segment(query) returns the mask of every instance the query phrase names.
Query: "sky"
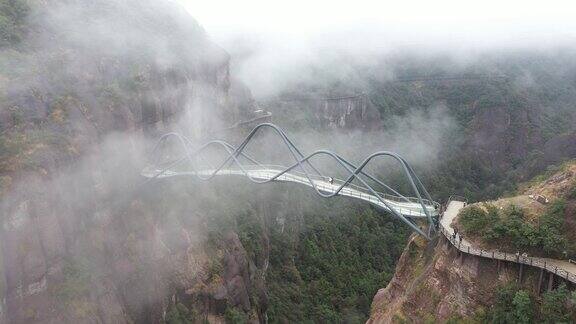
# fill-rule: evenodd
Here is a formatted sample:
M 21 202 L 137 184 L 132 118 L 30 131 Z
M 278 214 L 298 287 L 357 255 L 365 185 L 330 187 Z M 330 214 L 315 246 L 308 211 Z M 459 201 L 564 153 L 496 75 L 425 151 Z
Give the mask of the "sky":
M 345 52 L 350 57 L 375 57 L 393 50 L 405 50 L 422 53 L 448 52 L 464 57 L 494 49 L 547 49 L 576 43 L 576 1 L 556 0 L 538 1 L 520 0 L 438 0 L 430 1 L 408 0 L 382 1 L 368 0 L 338 1 L 334 0 L 300 0 L 282 1 L 248 0 L 235 1 L 223 0 L 175 0 L 180 2 L 205 29 L 211 38 L 231 54 L 233 73 L 249 86 L 257 97 L 266 97 L 302 78 L 299 67 L 321 63 L 332 53 Z
M 235 34 L 278 34 L 304 37 L 326 33 L 338 32 L 368 28 L 379 33 L 383 32 L 391 37 L 401 37 L 409 41 L 420 41 L 425 37 L 464 38 L 470 36 L 513 40 L 518 37 L 529 39 L 543 37 L 574 37 L 576 33 L 576 2 L 561 0 L 538 1 L 524 0 L 486 0 L 482 1 L 444 0 L 425 1 L 411 0 L 380 1 L 370 0 L 339 1 L 333 0 L 296 0 L 286 1 L 244 0 L 240 1 L 220 0 L 203 1 L 197 0 L 180 0 L 194 17 L 198 20 L 216 40 Z

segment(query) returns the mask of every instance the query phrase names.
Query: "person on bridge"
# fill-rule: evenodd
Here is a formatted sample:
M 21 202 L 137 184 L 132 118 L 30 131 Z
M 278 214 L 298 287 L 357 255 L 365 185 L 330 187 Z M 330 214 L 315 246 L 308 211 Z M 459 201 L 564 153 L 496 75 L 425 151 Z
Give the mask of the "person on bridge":
M 331 184 L 333 184 L 334 179 L 332 177 L 328 177 L 328 182 Z

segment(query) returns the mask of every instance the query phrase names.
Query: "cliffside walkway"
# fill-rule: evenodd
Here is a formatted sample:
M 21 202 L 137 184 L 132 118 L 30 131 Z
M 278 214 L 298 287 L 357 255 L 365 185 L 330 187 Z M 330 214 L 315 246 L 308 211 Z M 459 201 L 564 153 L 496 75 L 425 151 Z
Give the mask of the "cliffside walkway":
M 440 205 L 433 201 L 410 165 L 400 156 L 392 152 L 382 151 L 371 154 L 358 165 L 353 164 L 334 152 L 320 149 L 305 157 L 282 130 L 273 124 L 266 123 L 256 126 L 241 144 L 237 147 L 220 140 L 211 141 L 193 151 L 190 139 L 176 133 L 170 133 L 161 137 L 152 154 L 157 159 L 140 173 L 151 180 L 181 176 L 188 176 L 203 180 L 210 180 L 217 176 L 244 176 L 254 183 L 289 182 L 305 185 L 312 188 L 320 197 L 327 198 L 338 196 L 346 196 L 364 201 L 399 218 L 415 231 L 429 239 L 436 229 L 436 224 Z M 270 130 L 279 137 L 290 153 L 294 164 L 287 166 L 269 165 L 263 164 L 248 155 L 245 150 L 255 134 L 264 129 Z M 378 157 L 390 158 L 399 164 L 415 197 L 406 197 L 363 169 Z M 329 157 L 348 174 L 345 180 L 337 179 L 322 174 L 313 164 L 313 159 L 320 156 Z M 204 166 L 208 148 L 222 149 L 227 157 L 210 167 Z M 166 162 L 159 162 L 162 158 L 161 149 L 175 150 L 167 144 L 170 138 L 175 138 L 180 158 Z M 427 228 L 422 228 L 421 223 L 427 223 Z M 417 224 L 418 219 L 423 222 Z
M 567 261 L 555 259 L 525 256 L 492 250 L 487 251 L 473 246 L 473 244 L 464 238 L 461 241 L 457 238 L 453 238 L 454 229 L 452 225 L 461 209 L 465 207 L 466 203 L 462 201 L 450 200 L 445 211 L 440 220 L 439 227 L 441 231 L 452 245 L 461 252 L 477 256 L 517 263 L 523 265 L 527 265 L 540 268 L 576 284 L 576 265 Z M 542 273 L 540 279 L 542 282 Z

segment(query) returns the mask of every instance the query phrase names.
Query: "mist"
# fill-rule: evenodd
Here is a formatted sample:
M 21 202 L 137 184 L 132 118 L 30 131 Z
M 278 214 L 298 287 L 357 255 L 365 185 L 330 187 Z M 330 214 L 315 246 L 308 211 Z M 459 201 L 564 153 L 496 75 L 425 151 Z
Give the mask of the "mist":
M 218 2 L 208 5 L 192 0 L 180 0 L 187 10 L 202 22 L 211 38 L 225 48 L 232 56 L 232 72 L 249 86 L 256 97 L 263 98 L 277 95 L 286 89 L 308 81 L 321 83 L 349 74 L 351 67 L 356 66 L 372 67 L 386 56 L 416 55 L 425 59 L 435 56 L 450 56 L 457 66 L 467 66 L 488 53 L 505 54 L 511 52 L 555 51 L 565 47 L 571 47 L 576 39 L 576 24 L 573 19 L 576 10 L 576 6 L 568 1 L 554 1 L 543 4 L 518 1 L 473 3 L 443 0 L 430 3 L 422 1 L 386 2 L 363 0 L 353 4 L 344 2 L 319 1 L 312 4 L 297 1 L 285 6 L 279 6 L 260 1 L 246 1 L 232 6 L 236 9 L 224 12 L 218 8 L 222 5 L 232 5 L 226 1 Z M 380 78 L 394 79 L 393 67 L 386 69 L 381 67 L 378 72 Z M 329 76 L 322 75 L 318 81 L 317 69 L 329 70 Z
M 276 4 L 263 1 L 222 2 L 117 0 L 111 1 L 64 0 L 35 2 L 19 17 L 23 32 L 8 45 L 0 44 L 0 210 L 2 214 L 0 278 L 0 316 L 22 322 L 33 321 L 76 322 L 81 319 L 104 322 L 126 319 L 137 322 L 165 320 L 168 307 L 187 302 L 206 312 L 222 312 L 222 301 L 247 312 L 267 304 L 265 282 L 270 250 L 257 255 L 248 249 L 260 244 L 269 248 L 269 233 L 281 233 L 292 224 L 295 238 L 307 228 L 301 224 L 305 214 L 354 214 L 356 206 L 346 199 L 323 201 L 309 192 L 287 184 L 253 185 L 246 179 L 220 177 L 209 183 L 190 177 L 149 181 L 139 173 L 155 158 L 152 149 L 161 135 L 174 131 L 190 137 L 194 148 L 218 137 L 238 146 L 252 127 L 231 127 L 267 110 L 305 155 L 327 148 L 357 165 L 377 150 L 401 154 L 419 172 L 432 174 L 447 165 L 447 158 L 465 142 L 488 147 L 500 133 L 468 138 L 463 128 L 479 129 L 505 115 L 490 119 L 482 103 L 506 90 L 489 108 L 506 108 L 513 99 L 531 108 L 540 102 L 529 95 L 546 92 L 538 84 L 551 73 L 559 85 L 571 77 L 572 61 L 576 32 L 571 4 L 561 1 L 540 6 L 514 1 L 506 4 L 495 1 L 467 7 L 459 2 L 385 4 L 367 1 L 344 5 L 332 2 Z M 464 81 L 458 89 L 446 84 L 397 87 L 393 83 L 403 78 L 439 76 L 506 77 L 506 83 L 479 82 L 468 87 L 481 89 L 462 104 L 450 96 L 468 88 Z M 261 163 L 290 166 L 295 162 L 276 135 L 266 131 L 245 149 Z M 399 165 L 378 160 L 366 170 L 397 185 Z M 566 91 L 542 104 L 549 112 L 559 107 L 573 114 L 572 92 Z M 345 179 L 350 174 L 331 160 L 314 160 L 324 175 Z M 344 101 L 342 111 L 330 115 L 328 101 L 345 96 L 362 96 L 359 107 Z M 207 152 L 213 167 L 227 158 L 227 152 Z M 531 62 L 504 69 L 506 59 L 514 61 L 519 57 Z M 552 128 L 569 132 L 574 124 L 563 125 L 554 119 Z M 544 61 L 555 69 L 526 69 Z M 478 112 L 478 116 L 463 116 L 458 109 Z M 171 157 L 184 154 L 176 144 Z

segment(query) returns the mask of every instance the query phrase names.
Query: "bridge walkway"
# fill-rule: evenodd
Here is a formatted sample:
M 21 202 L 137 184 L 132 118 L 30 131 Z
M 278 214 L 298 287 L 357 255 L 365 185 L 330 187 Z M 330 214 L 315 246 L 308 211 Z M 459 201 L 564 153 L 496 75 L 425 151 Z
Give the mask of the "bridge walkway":
M 464 237 L 461 241 L 453 238 L 454 229 L 452 225 L 461 209 L 465 207 L 466 203 L 461 201 L 451 200 L 448 205 L 443 215 L 440 220 L 440 230 L 455 248 L 465 253 L 494 259 L 524 264 L 540 268 L 555 274 L 573 283 L 576 283 L 576 264 L 570 263 L 569 261 L 556 259 L 535 257 L 530 256 L 526 257 L 519 255 L 492 250 L 484 250 L 476 247 Z
M 249 177 L 259 180 L 270 180 L 283 171 L 285 168 L 281 167 L 267 166 L 256 166 L 258 167 L 239 169 L 221 169 L 217 171 L 214 169 L 208 169 L 196 171 L 153 170 L 147 169 L 142 174 L 146 177 L 150 177 L 164 178 L 178 176 L 209 176 L 215 173 L 219 176 L 228 176 L 232 175 Z M 417 198 L 406 197 L 408 201 L 400 197 L 383 193 L 377 192 L 382 199 L 393 208 L 404 216 L 412 218 L 424 218 L 427 216 Z M 377 197 L 363 188 L 352 184 L 348 184 L 337 194 L 362 200 L 386 211 L 390 211 L 388 207 Z M 331 194 L 335 193 L 338 189 L 345 181 L 338 179 L 332 179 L 332 181 L 327 177 L 322 177 L 316 176 L 311 179 L 316 187 L 321 191 Z M 291 171 L 280 175 L 273 180 L 275 181 L 299 183 L 311 187 L 313 186 L 303 173 Z M 426 205 L 426 207 L 431 215 L 437 216 L 438 212 L 434 205 L 431 203 Z

